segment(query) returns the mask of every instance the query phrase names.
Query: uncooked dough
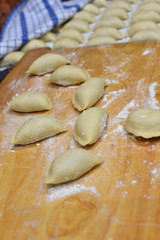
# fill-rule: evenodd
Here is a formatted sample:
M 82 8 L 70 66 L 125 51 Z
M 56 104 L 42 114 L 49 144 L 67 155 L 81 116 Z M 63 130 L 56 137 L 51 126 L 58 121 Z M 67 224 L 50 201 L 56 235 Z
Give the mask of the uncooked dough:
M 33 74 L 36 75 L 43 75 L 54 71 L 58 68 L 62 66 L 70 63 L 71 62 L 64 57 L 58 54 L 48 53 L 41 56 L 34 61 L 26 72 L 27 73 Z
M 45 42 L 55 42 L 56 38 L 56 35 L 54 33 L 50 32 L 49 32 L 45 34 L 40 37 L 41 40 Z
M 125 27 L 125 23 L 119 18 L 114 16 L 107 16 L 104 18 L 99 20 L 97 23 L 94 27 L 94 31 L 99 28 L 102 27 L 112 27 L 118 29 L 124 28 Z
M 25 112 L 23 113 L 30 112 L 41 111 L 46 110 L 50 110 L 52 107 L 52 103 L 49 97 L 46 95 L 42 93 L 38 92 L 27 92 L 20 94 L 21 95 L 15 97 L 8 105 L 12 110 L 19 112 Z
M 65 126 L 61 121 L 54 118 L 48 115 L 41 115 L 39 116 L 38 116 L 30 118 L 23 123 L 17 130 L 13 135 L 11 140 L 11 144 L 20 145 L 24 145 L 36 142 L 55 135 L 59 133 L 67 131 Z
M 107 7 L 108 6 L 108 2 L 105 0 L 93 0 L 93 4 L 94 4 L 98 7 Z
M 106 9 L 103 13 L 102 17 L 107 16 L 115 16 L 121 18 L 119 19 L 127 20 L 128 19 L 128 15 L 126 11 L 124 9 L 118 8 L 112 8 L 114 9 L 110 8 L 112 9 Z
M 137 41 L 150 40 L 154 40 L 152 39 L 156 40 L 160 39 L 160 33 L 154 32 L 156 31 L 148 30 L 142 30 L 144 31 L 140 31 L 134 34 L 131 39 L 130 41 Z
M 67 38 L 74 40 L 81 43 L 84 41 L 84 37 L 78 30 L 74 29 L 66 29 L 66 30 L 61 32 L 61 33 L 58 34 L 56 41 L 60 39 Z
M 106 86 L 105 81 L 104 79 L 100 78 L 91 78 L 84 83 L 79 86 L 74 95 L 72 99 L 72 104 L 73 102 L 74 107 L 80 111 L 84 111 L 83 110 L 93 106 L 96 102 L 100 99 L 104 92 L 104 87 Z
M 67 182 L 78 178 L 83 175 L 89 171 L 94 167 L 99 164 L 103 163 L 103 159 L 99 156 L 96 155 L 90 151 L 81 148 L 77 148 L 75 149 L 71 149 L 63 153 L 56 157 L 49 167 L 47 169 L 45 173 L 45 183 L 48 184 L 57 184 Z
M 59 68 L 54 72 L 50 75 L 49 80 L 51 83 L 55 83 L 56 84 L 65 86 L 78 84 L 86 81 L 91 78 L 88 72 L 87 71 L 76 66 L 71 65 L 67 65 Z
M 83 9 L 84 10 L 88 12 L 90 12 L 95 15 L 99 15 L 100 13 L 100 11 L 98 7 L 93 4 L 89 3 L 85 5 Z
M 120 1 L 114 1 L 116 2 L 112 2 L 109 4 L 108 5 L 107 9 L 115 8 L 119 8 L 123 9 L 127 11 L 131 11 L 132 10 L 131 6 L 128 2 Z
M 52 49 L 67 48 L 77 48 L 79 46 L 78 42 L 72 39 L 67 38 L 63 38 L 63 39 L 56 40 L 56 41 Z
M 100 36 L 96 37 L 90 40 L 87 44 L 87 46 L 92 46 L 105 44 L 109 44 L 116 43 L 116 40 L 113 38 L 109 36 Z
M 96 142 L 101 135 L 106 125 L 107 116 L 107 112 L 104 108 L 98 107 L 92 107 L 82 112 L 78 117 L 75 124 L 73 132 L 73 135 L 75 139 L 79 144 L 83 146 L 90 145 Z
M 90 35 L 89 39 L 92 39 L 96 37 L 103 36 L 109 36 L 115 39 L 116 40 L 120 40 L 122 39 L 122 35 L 120 31 L 119 32 L 116 28 L 108 27 L 100 27 L 102 28 L 98 28 L 92 35 Z
M 96 19 L 95 18 L 94 14 L 90 13 L 86 11 L 82 11 L 84 10 L 78 12 L 74 15 L 73 19 L 79 19 L 89 22 L 87 23 L 91 23 L 95 22 Z
M 140 21 L 144 21 L 147 20 L 152 21 L 156 23 L 159 23 L 160 21 L 160 16 L 157 12 L 153 11 L 140 11 L 142 12 L 138 12 L 137 15 L 135 12 L 135 14 L 131 20 L 131 22 L 132 24 Z
M 0 66 L 4 67 L 16 65 L 21 59 L 24 55 L 26 53 L 19 51 L 15 51 L 10 53 L 9 53 L 4 57 L 0 63 Z
M 67 29 L 76 29 L 81 32 L 82 32 L 82 33 L 91 31 L 91 30 L 89 26 L 88 22 L 87 22 L 83 20 L 78 19 L 74 19 L 65 24 L 61 30 L 61 32 Z
M 140 110 L 136 110 L 130 113 L 127 118 L 124 126 L 128 132 L 133 134 L 138 137 L 149 138 L 155 137 L 159 137 L 160 135 L 160 110 L 152 109 L 138 109 Z
M 158 33 L 160 33 L 160 29 L 157 24 L 151 21 L 143 21 L 135 23 L 129 27 L 125 34 L 125 36 L 132 36 L 137 32 L 144 30 L 152 30 Z
M 34 39 L 30 41 L 23 46 L 21 50 L 22 52 L 26 52 L 33 49 L 47 47 L 44 41 L 43 41 L 39 39 Z

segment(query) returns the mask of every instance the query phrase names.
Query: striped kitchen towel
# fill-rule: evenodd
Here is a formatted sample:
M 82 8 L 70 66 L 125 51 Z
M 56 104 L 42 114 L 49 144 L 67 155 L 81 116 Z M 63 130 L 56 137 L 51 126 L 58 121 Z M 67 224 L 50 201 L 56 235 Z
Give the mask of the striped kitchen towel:
M 0 59 L 8 53 L 17 49 L 24 45 L 26 42 L 34 38 L 37 38 L 64 22 L 73 16 L 75 12 L 79 11 L 86 3 L 91 0 L 73 0 L 69 1 L 53 0 L 21 0 L 13 9 L 9 15 L 2 29 L 0 37 Z

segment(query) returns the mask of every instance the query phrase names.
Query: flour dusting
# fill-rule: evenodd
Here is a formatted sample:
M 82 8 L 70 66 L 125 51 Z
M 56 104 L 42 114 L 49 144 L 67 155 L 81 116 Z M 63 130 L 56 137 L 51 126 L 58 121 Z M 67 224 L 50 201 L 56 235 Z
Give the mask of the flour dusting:
M 95 186 L 86 187 L 85 185 L 75 184 L 75 185 L 71 183 L 67 183 L 59 186 L 56 186 L 49 188 L 46 196 L 47 202 L 48 203 L 57 199 L 63 198 L 67 196 L 73 195 L 77 193 L 79 193 L 83 191 L 88 191 L 97 196 L 99 196 L 99 193 L 97 191 Z
M 128 114 L 129 114 L 129 110 L 135 106 L 135 100 L 133 100 L 129 102 L 122 110 L 116 117 L 116 118 L 120 119 L 118 118 L 122 119 L 127 118 Z
M 143 55 L 147 55 L 152 52 L 152 49 L 149 49 L 149 48 L 145 50 L 142 54 Z
M 155 87 L 158 86 L 158 83 L 156 82 L 152 83 L 149 85 L 149 93 L 150 99 L 148 99 L 148 103 L 150 107 L 151 108 L 155 109 L 159 109 L 158 105 L 157 107 L 158 102 L 155 98 Z

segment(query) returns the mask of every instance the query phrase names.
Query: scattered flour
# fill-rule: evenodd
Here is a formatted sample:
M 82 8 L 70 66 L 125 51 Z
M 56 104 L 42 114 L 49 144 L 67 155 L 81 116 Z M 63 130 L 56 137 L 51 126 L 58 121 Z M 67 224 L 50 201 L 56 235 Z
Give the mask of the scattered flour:
M 129 102 L 122 110 L 116 117 L 116 118 L 121 119 L 127 118 L 128 114 L 129 114 L 129 110 L 135 106 L 135 100 L 133 100 Z
M 151 83 L 149 87 L 149 94 L 150 98 L 148 99 L 148 103 L 150 107 L 151 108 L 155 109 L 159 109 L 158 105 L 157 107 L 158 102 L 155 98 L 155 87 L 158 86 L 158 83 L 156 82 L 152 83 Z
M 56 186 L 49 188 L 46 197 L 47 203 L 48 203 L 57 199 L 63 198 L 70 195 L 75 195 L 73 194 L 79 193 L 83 191 L 88 191 L 97 196 L 99 196 L 99 193 L 97 191 L 95 186 L 86 187 L 85 185 L 75 184 L 75 185 L 71 183 L 66 183 L 68 184 L 64 184 L 57 186 Z
M 152 49 L 148 48 L 150 49 L 146 49 L 142 54 L 143 55 L 147 55 L 152 52 Z

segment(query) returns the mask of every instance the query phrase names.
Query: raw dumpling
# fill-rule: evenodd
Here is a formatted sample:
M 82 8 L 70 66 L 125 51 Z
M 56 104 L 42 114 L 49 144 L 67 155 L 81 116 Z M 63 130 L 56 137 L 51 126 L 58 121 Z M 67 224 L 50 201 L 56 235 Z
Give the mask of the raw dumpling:
M 84 11 L 79 11 L 81 12 L 77 12 L 74 16 L 73 19 L 79 19 L 89 22 L 87 23 L 92 23 L 96 21 L 94 20 L 96 20 L 94 15 L 91 13 Z
M 58 34 L 56 41 L 57 40 L 67 38 L 74 40 L 80 43 L 84 42 L 84 37 L 78 30 L 74 29 L 66 29 L 66 30 Z
M 123 9 L 127 11 L 131 11 L 132 10 L 131 6 L 128 2 L 120 1 L 114 1 L 116 2 L 112 2 L 108 5 L 107 9 L 115 8 L 119 8 Z
M 160 33 L 155 32 L 151 30 L 142 30 L 144 31 L 140 31 L 134 34 L 131 39 L 130 41 L 135 41 L 150 40 L 154 40 L 152 39 L 156 40 L 160 39 Z
M 143 0 L 143 3 L 152 2 L 160 3 L 160 0 Z
M 100 12 L 99 8 L 94 5 L 94 4 L 89 3 L 85 5 L 83 9 L 84 10 L 91 13 L 95 15 L 99 15 L 100 13 Z
M 160 29 L 154 22 L 150 21 L 141 21 L 143 22 L 139 22 L 135 23 L 129 27 L 125 35 L 128 36 L 132 36 L 137 32 L 144 30 L 152 30 L 158 33 L 160 33 Z
M 105 0 L 93 0 L 93 4 L 94 4 L 98 7 L 107 7 L 108 5 L 107 1 Z
M 26 72 L 27 73 L 37 75 L 43 75 L 47 73 L 53 72 L 54 71 L 58 68 L 62 66 L 70 63 L 70 61 L 58 54 L 48 53 L 41 56 L 34 61 Z
M 125 0 L 126 2 L 131 3 L 137 3 L 138 0 Z M 111 0 L 114 2 L 118 2 L 120 0 Z
M 45 41 L 44 43 L 42 40 L 36 39 L 34 39 L 30 41 L 23 46 L 25 47 L 22 47 L 21 51 L 24 52 L 26 52 L 33 49 L 46 47 Z
M 52 49 L 65 48 L 75 48 L 79 46 L 78 42 L 72 39 L 66 38 L 62 38 L 64 39 L 60 39 L 56 41 Z
M 0 66 L 4 66 L 3 67 L 16 65 L 21 59 L 24 55 L 25 53 L 19 51 L 15 51 L 15 52 L 8 53 L 2 60 L 0 64 Z
M 99 28 L 102 27 L 112 27 L 118 29 L 124 28 L 125 26 L 125 25 L 123 21 L 117 17 L 111 16 L 106 16 L 106 17 L 98 21 L 99 22 L 95 25 L 94 30 L 94 31 Z
M 137 12 L 139 13 L 135 14 L 131 21 L 132 24 L 137 22 L 142 21 L 148 20 L 153 22 L 158 23 L 160 22 L 160 16 L 157 12 L 153 11 L 143 11 L 141 12 Z
M 51 83 L 55 83 L 56 84 L 65 86 L 78 84 L 86 81 L 91 78 L 88 72 L 87 71 L 80 68 L 76 66 L 71 65 L 67 65 L 59 68 L 53 73 L 50 75 L 49 80 Z
M 33 112 L 37 111 L 50 110 L 52 107 L 52 103 L 49 97 L 46 95 L 42 93 L 38 92 L 25 92 L 25 93 L 18 95 L 20 96 L 15 97 L 15 99 L 11 101 L 8 105 L 12 110 L 19 112 Z
M 116 43 L 116 40 L 113 38 L 109 36 L 98 36 L 100 37 L 96 37 L 90 40 L 87 44 L 87 46 L 92 46 L 105 44 L 109 44 Z
M 98 28 L 92 35 L 90 35 L 89 39 L 92 39 L 96 37 L 103 36 L 109 36 L 117 40 L 118 40 L 122 39 L 122 35 L 121 32 L 114 28 L 108 27 L 100 27 L 102 28 Z
M 107 111 L 103 108 L 97 107 L 93 107 L 86 110 L 80 114 L 76 121 L 73 133 L 73 135 L 75 139 L 79 144 L 83 146 L 90 145 L 96 142 L 101 135 L 106 125 L 107 115 Z
M 103 12 L 102 18 L 106 16 L 115 16 L 123 20 L 127 20 L 128 19 L 128 15 L 126 11 L 124 9 L 118 8 L 114 8 L 112 9 L 108 9 Z
M 24 145 L 36 142 L 41 140 L 55 135 L 59 133 L 67 131 L 66 130 L 66 128 L 64 124 L 60 121 L 48 115 L 40 115 L 42 116 L 38 116 L 30 118 L 23 123 L 17 130 L 12 137 L 11 142 L 11 144 L 20 145 Z
M 49 167 L 47 169 L 45 175 L 45 183 L 48 184 L 57 184 L 67 182 L 78 178 L 83 175 L 89 171 L 94 167 L 99 164 L 103 163 L 103 159 L 90 151 L 81 148 L 77 148 L 75 149 L 71 149 L 63 153 L 56 157 Z
M 160 5 L 157 3 L 151 2 L 153 3 L 148 3 L 140 6 L 140 7 L 136 10 L 140 12 L 141 11 L 147 10 L 154 11 L 160 13 Z
M 72 104 L 73 102 L 74 107 L 80 111 L 82 111 L 91 107 L 100 99 L 104 92 L 104 88 L 106 84 L 105 85 L 105 80 L 101 78 L 91 78 L 84 83 L 79 86 L 72 99 Z
M 50 32 L 49 32 L 45 34 L 40 37 L 41 40 L 45 42 L 55 42 L 56 38 L 56 35 L 54 33 Z
M 70 21 L 66 24 L 64 26 L 61 31 L 68 29 L 76 29 L 81 32 L 83 33 L 84 32 L 89 32 L 91 30 L 88 23 L 86 21 L 78 19 L 74 19 Z
M 160 135 L 160 112 L 159 110 L 151 109 L 141 109 L 133 111 L 129 114 L 124 125 L 127 131 L 135 135 L 136 136 L 146 138 L 159 137 Z

